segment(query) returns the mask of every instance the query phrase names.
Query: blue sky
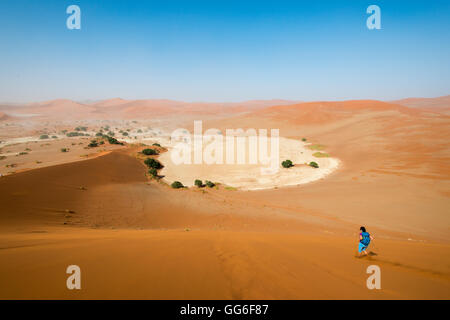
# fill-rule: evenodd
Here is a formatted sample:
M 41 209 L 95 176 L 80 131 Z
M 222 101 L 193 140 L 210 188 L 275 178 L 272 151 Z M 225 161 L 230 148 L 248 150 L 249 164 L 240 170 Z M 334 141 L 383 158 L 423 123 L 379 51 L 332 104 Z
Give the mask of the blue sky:
M 83 0 L 1 0 L 0 5 L 0 101 L 21 102 L 64 98 L 80 100 L 120 97 L 128 99 L 163 98 L 187 101 L 238 101 L 255 99 L 335 100 L 369 98 L 385 100 L 416 96 L 430 97 L 450 94 L 450 1 L 351 0 L 279 1 L 211 0 L 207 1 Z M 376 3 L 381 9 L 381 30 L 368 30 L 366 26 L 366 7 Z M 81 30 L 68 30 L 66 26 L 66 8 L 74 3 L 81 8 Z

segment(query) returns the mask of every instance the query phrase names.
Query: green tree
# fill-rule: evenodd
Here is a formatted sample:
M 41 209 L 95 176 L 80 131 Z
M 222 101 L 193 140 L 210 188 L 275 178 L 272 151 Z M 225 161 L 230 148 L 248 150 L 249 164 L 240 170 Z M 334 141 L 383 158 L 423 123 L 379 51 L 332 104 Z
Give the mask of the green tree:
M 93 140 L 89 143 L 88 147 L 92 148 L 97 147 L 98 147 L 98 145 L 97 141 Z
M 184 186 L 181 182 L 177 181 L 174 181 L 171 185 L 171 187 L 175 189 L 184 188 Z
M 157 170 L 162 168 L 163 166 L 158 160 L 151 158 L 149 158 L 144 161 L 144 162 L 149 168 L 153 168 Z
M 282 162 L 282 166 L 285 168 L 289 168 L 294 166 L 291 160 L 286 160 Z
M 104 136 L 109 140 L 107 141 L 111 144 L 123 145 L 123 143 L 119 142 L 116 138 L 108 136 Z
M 148 148 L 143 150 L 142 149 L 142 153 L 145 155 L 157 155 L 160 153 L 157 150 Z
M 154 168 L 150 168 L 148 172 L 151 176 L 156 177 L 158 177 L 158 173 L 156 169 Z
M 198 180 L 195 180 L 194 184 L 199 188 L 203 187 L 203 182 L 202 181 L 197 179 Z
M 310 162 L 309 165 L 310 166 L 314 168 L 319 168 L 319 166 L 316 162 L 312 161 L 314 162 Z

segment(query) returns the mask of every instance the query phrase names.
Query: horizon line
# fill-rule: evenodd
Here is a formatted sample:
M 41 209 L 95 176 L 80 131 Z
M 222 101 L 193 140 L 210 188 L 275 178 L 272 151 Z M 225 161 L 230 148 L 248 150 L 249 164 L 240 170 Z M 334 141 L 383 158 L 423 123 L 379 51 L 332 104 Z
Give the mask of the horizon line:
M 363 100 L 372 101 L 391 102 L 412 99 L 436 99 L 450 97 L 450 93 L 445 95 L 426 97 L 406 97 L 398 99 L 390 99 L 388 100 L 384 99 L 362 98 L 335 99 L 315 100 L 288 99 L 282 98 L 260 99 L 250 99 L 235 101 L 206 101 L 198 100 L 188 101 L 166 98 L 154 98 L 132 99 L 117 97 L 98 99 L 83 99 L 57 98 L 45 100 L 21 101 L 23 102 L 0 101 L 0 105 L 18 105 L 16 106 L 38 103 L 48 103 L 58 101 L 58 100 L 69 101 L 81 104 L 92 104 L 112 100 L 121 100 L 129 102 L 136 101 L 166 101 L 182 103 L 190 103 L 213 104 L 215 103 L 232 104 L 244 103 L 258 101 L 264 102 L 275 101 L 283 101 L 297 103 L 324 102 L 333 102 L 356 101 L 365 101 Z

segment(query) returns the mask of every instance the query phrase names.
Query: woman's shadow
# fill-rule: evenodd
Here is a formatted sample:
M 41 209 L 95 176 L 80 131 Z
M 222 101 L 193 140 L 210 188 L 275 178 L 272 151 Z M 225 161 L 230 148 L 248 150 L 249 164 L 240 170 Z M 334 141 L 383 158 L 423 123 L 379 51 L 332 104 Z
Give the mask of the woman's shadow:
M 359 253 L 356 253 L 355 257 L 359 259 L 365 258 L 369 258 L 370 259 L 371 257 L 378 256 L 378 254 L 372 251 L 369 251 L 367 255 L 359 255 Z

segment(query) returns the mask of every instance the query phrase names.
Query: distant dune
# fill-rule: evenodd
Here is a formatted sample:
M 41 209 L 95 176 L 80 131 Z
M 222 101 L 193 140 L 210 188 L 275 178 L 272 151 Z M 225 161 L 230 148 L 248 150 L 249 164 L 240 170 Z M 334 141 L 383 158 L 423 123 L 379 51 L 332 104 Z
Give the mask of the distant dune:
M 329 122 L 339 118 L 347 113 L 370 111 L 395 111 L 403 113 L 414 113 L 413 109 L 418 109 L 441 113 L 450 111 L 450 96 L 434 98 L 411 98 L 387 102 L 371 100 L 334 101 L 316 102 L 304 102 L 285 100 L 253 100 L 229 103 L 211 102 L 186 102 L 163 99 L 131 100 L 116 98 L 98 101 L 91 103 L 81 103 L 66 99 L 60 99 L 22 105 L 2 106 L 2 112 L 8 112 L 30 114 L 37 114 L 43 117 L 62 119 L 69 117 L 76 119 L 148 119 L 156 117 L 165 117 L 173 115 L 222 115 L 255 112 L 259 115 L 271 115 L 275 117 L 282 112 L 281 117 L 286 117 L 293 121 L 301 121 L 313 123 Z
M 96 109 L 87 105 L 75 102 L 71 100 L 63 99 L 54 100 L 29 104 L 17 110 L 22 113 L 36 114 L 47 117 L 52 118 L 63 118 L 67 119 L 82 118 L 91 114 Z
M 444 111 L 446 112 L 450 111 L 450 95 L 440 97 L 432 98 L 410 98 L 393 101 L 390 102 L 413 108 L 418 108 L 430 110 L 440 112 Z
M 369 112 L 384 112 L 393 111 L 405 114 L 414 114 L 419 112 L 397 104 L 388 103 L 374 100 L 353 100 L 349 101 L 325 102 L 310 102 L 291 105 L 277 106 L 270 107 L 256 111 L 254 115 L 258 116 L 269 117 L 276 119 L 285 119 L 290 122 L 300 124 L 316 124 L 332 122 L 358 113 Z
M 131 102 L 129 100 L 125 100 L 120 98 L 113 98 L 111 99 L 97 101 L 94 103 L 91 104 L 94 106 L 98 106 L 102 107 L 115 106 Z
M 133 100 L 127 100 L 119 98 L 114 98 L 90 103 L 82 103 L 64 99 L 60 99 L 34 103 L 18 106 L 3 106 L 3 110 L 17 113 L 30 114 L 36 114 L 45 118 L 59 119 L 66 120 L 67 118 L 74 119 L 148 119 L 156 117 L 176 115 L 214 115 L 240 113 L 263 108 L 270 106 L 292 104 L 296 101 L 280 100 L 257 100 L 233 103 L 197 102 L 185 102 L 163 99 Z

